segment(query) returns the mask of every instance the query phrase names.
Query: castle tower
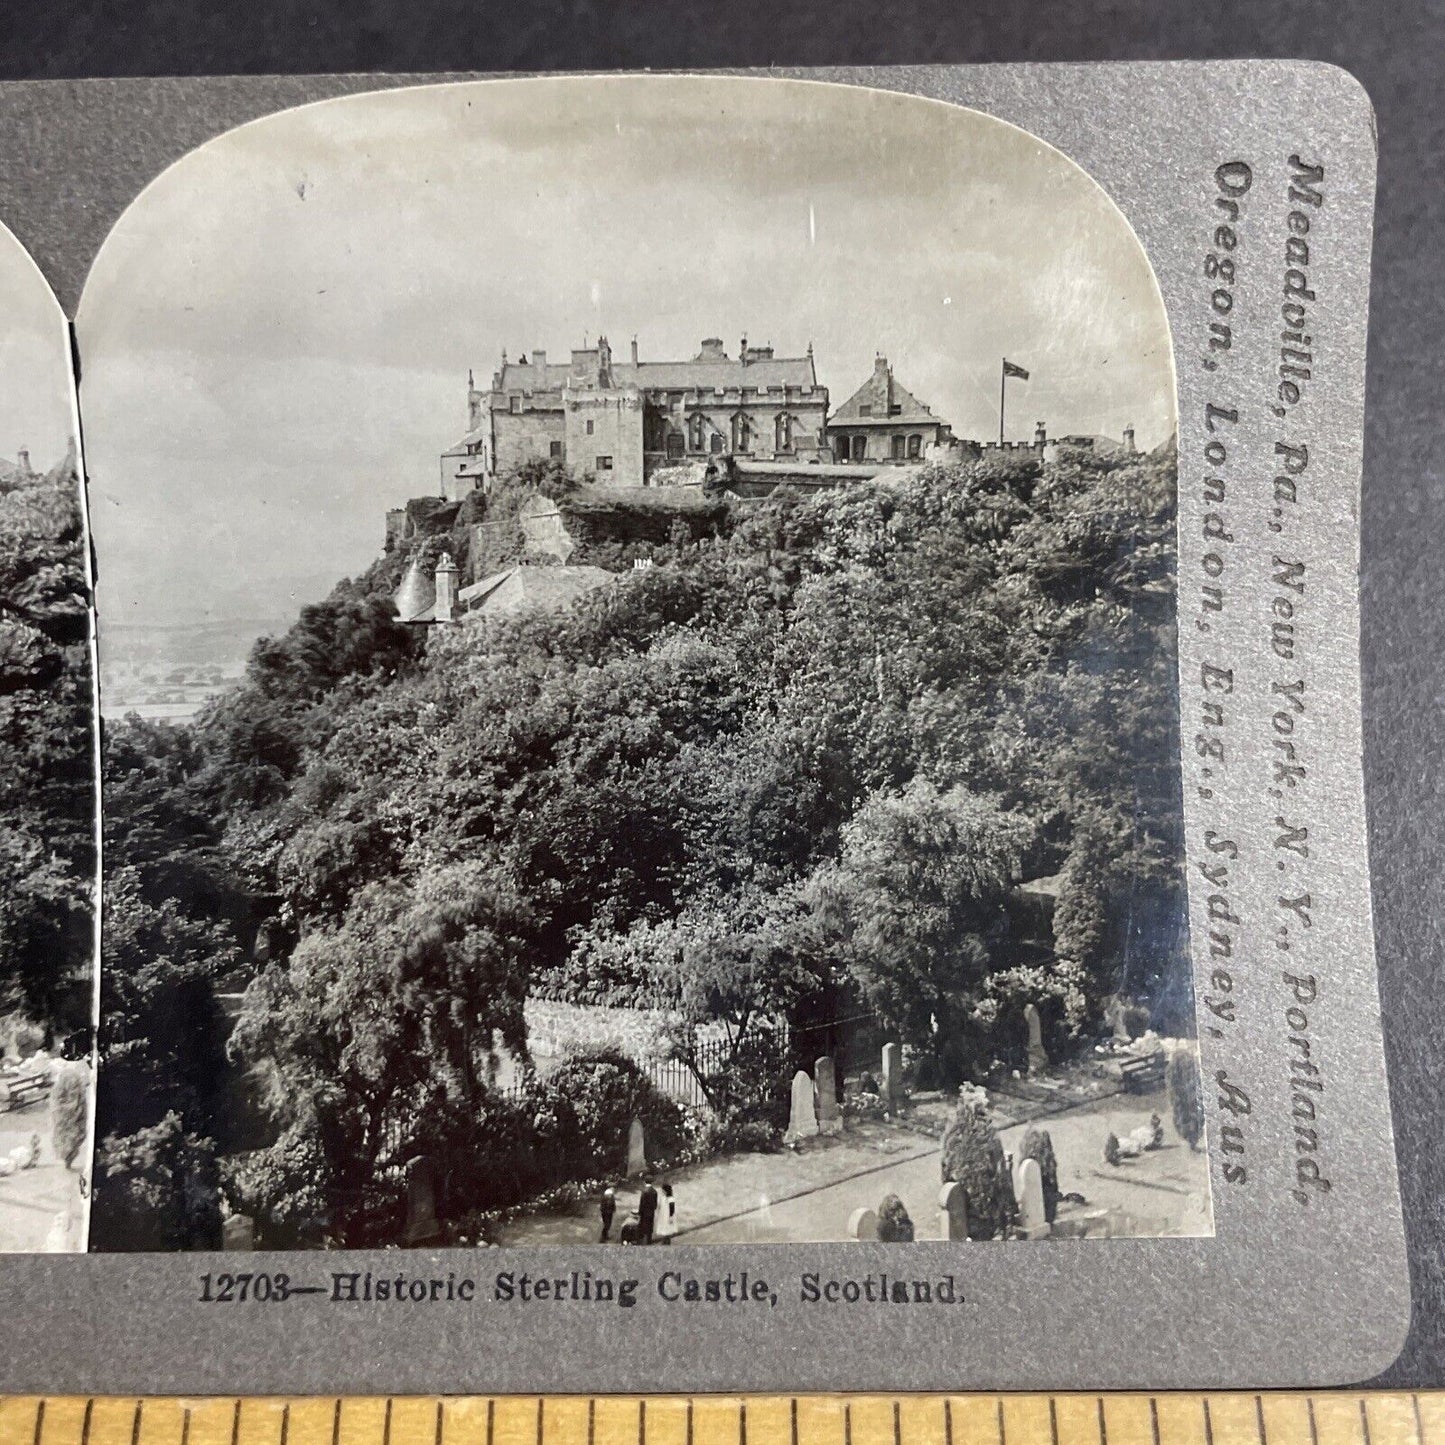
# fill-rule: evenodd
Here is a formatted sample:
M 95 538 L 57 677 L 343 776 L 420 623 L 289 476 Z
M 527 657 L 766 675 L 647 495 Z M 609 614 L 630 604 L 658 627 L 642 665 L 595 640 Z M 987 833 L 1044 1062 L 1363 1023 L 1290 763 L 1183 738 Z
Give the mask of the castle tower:
M 1128 455 L 1136 455 L 1135 432 L 1133 425 L 1124 427 L 1122 436 L 1123 444 L 1123 451 Z
M 1034 439 L 1034 446 L 1041 448 L 1047 443 L 1047 435 L 1045 423 L 1039 420 L 1036 424 Z
M 437 623 L 449 623 L 455 620 L 455 611 L 457 600 L 457 588 L 458 570 L 449 552 L 444 551 L 438 560 L 435 572 L 435 599 L 433 617 Z

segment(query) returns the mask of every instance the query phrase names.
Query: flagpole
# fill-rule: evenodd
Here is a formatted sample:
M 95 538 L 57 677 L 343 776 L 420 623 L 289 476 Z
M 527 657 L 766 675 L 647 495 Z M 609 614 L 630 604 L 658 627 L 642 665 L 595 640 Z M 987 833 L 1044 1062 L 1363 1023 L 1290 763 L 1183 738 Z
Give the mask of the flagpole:
M 1004 423 L 1005 393 L 1007 374 L 1007 364 L 1005 359 L 1001 359 L 1000 408 L 999 435 L 999 443 L 1001 448 L 1004 444 Z

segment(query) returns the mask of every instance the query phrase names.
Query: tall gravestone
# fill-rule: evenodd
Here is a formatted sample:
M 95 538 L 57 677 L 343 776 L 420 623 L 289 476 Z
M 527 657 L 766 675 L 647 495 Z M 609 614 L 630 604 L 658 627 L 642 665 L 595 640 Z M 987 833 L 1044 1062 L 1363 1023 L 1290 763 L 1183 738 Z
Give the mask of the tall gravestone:
M 1050 1231 L 1045 1212 L 1041 1169 L 1036 1159 L 1028 1158 L 1021 1163 L 1017 1172 L 1017 1198 L 1019 1213 L 1019 1226 L 1025 1238 L 1029 1239 L 1047 1237 Z
M 254 1219 L 244 1214 L 230 1214 L 223 1220 L 222 1249 L 227 1252 L 253 1251 L 255 1247 Z
M 882 1073 L 881 1090 L 884 1107 L 890 1114 L 899 1111 L 903 1099 L 901 1048 L 899 1044 L 890 1042 L 884 1045 L 882 1051 Z
M 859 1208 L 852 1212 L 848 1225 L 849 1236 L 853 1239 L 861 1241 L 878 1241 L 878 1222 L 876 1212 L 870 1208 Z
M 837 1095 L 836 1061 L 828 1055 L 816 1059 L 814 1074 L 816 1113 L 820 1134 L 828 1136 L 841 1134 L 842 1120 Z
M 1041 1020 L 1037 1007 L 1032 1003 L 1027 1003 L 1024 1012 L 1028 1030 L 1028 1067 L 1030 1075 L 1048 1070 L 1049 1060 L 1043 1046 Z
M 628 1178 L 636 1177 L 646 1172 L 647 1166 L 644 1131 L 640 1119 L 634 1117 L 630 1123 L 628 1133 L 628 1146 L 626 1172 Z
M 805 1071 L 799 1069 L 794 1077 L 791 1090 L 790 1119 L 784 1142 L 793 1143 L 816 1136 L 819 1130 L 815 1104 L 815 1094 L 813 1081 Z
M 943 1184 L 938 1197 L 940 1238 L 951 1241 L 968 1240 L 967 1207 L 967 1197 L 963 1186 L 955 1181 Z
M 440 1238 L 441 1230 L 436 1214 L 436 1183 L 434 1166 L 427 1156 L 419 1156 L 409 1161 L 406 1167 L 407 1191 L 407 1207 L 404 1243 L 409 1246 L 428 1243 Z

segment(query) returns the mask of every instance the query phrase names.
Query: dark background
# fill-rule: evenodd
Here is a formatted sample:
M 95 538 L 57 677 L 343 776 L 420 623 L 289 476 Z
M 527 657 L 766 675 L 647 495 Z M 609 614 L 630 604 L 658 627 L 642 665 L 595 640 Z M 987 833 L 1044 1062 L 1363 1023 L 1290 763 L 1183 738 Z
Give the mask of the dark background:
M 1379 1384 L 1445 1386 L 1445 947 L 1445 779 L 1441 765 L 1445 718 L 1445 485 L 1439 429 L 1445 405 L 1441 336 L 1445 298 L 1445 0 L 1246 0 L 1145 3 L 1141 0 L 924 0 L 890 4 L 869 0 L 507 0 L 370 0 L 294 3 L 260 0 L 0 0 L 0 79 L 243 73 L 502 71 L 1279 57 L 1329 61 L 1349 69 L 1367 87 L 1377 109 L 1380 145 L 1379 198 L 1372 301 L 1363 519 L 1363 624 L 1366 764 L 1379 961 L 1402 1184 L 1411 1243 L 1416 1325 L 1401 1359 Z

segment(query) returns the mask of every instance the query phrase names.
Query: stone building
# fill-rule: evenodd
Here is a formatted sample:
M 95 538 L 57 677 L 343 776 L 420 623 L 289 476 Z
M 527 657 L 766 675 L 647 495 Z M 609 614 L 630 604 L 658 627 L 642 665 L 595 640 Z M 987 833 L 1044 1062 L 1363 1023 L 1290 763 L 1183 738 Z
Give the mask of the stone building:
M 951 427 L 896 381 L 886 357 L 878 355 L 871 376 L 830 418 L 826 432 L 834 456 L 839 462 L 880 464 L 918 462 L 933 448 L 946 447 L 952 436 Z
M 645 486 L 659 468 L 718 455 L 807 461 L 827 459 L 828 391 L 818 383 L 811 347 L 802 357 L 778 357 L 771 346 L 754 347 L 743 340 L 734 358 L 717 337 L 704 339 L 696 356 L 678 361 L 642 361 L 634 338 L 628 360 L 616 359 L 605 336 L 592 347 L 574 350 L 566 362 L 551 362 L 540 349 L 511 362 L 505 355 L 487 390 L 477 388 L 469 375 L 469 432 L 441 456 L 441 495 L 455 501 L 531 459 L 554 460 L 608 487 Z

